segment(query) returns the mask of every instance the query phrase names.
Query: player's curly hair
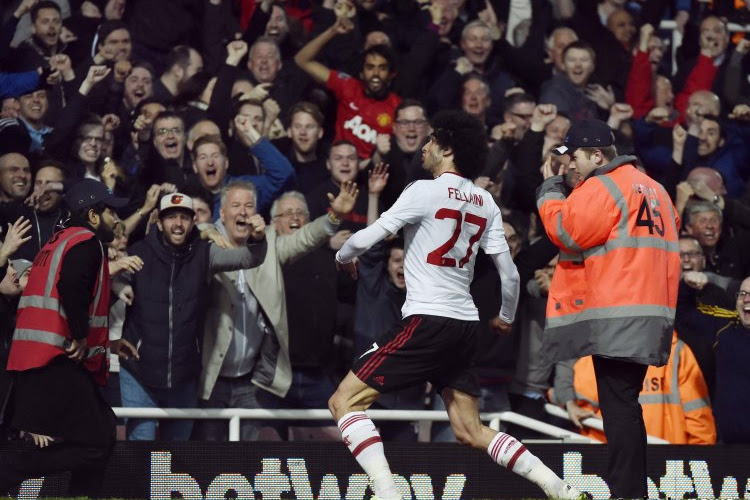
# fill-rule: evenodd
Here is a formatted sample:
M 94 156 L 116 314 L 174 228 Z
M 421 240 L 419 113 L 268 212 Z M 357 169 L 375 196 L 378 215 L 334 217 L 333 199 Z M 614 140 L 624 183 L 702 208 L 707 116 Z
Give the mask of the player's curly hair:
M 449 148 L 453 151 L 455 168 L 467 178 L 474 179 L 485 167 L 488 149 L 488 142 L 485 127 L 479 119 L 461 110 L 446 110 L 438 113 L 432 120 L 433 136 L 438 145 L 444 148 Z

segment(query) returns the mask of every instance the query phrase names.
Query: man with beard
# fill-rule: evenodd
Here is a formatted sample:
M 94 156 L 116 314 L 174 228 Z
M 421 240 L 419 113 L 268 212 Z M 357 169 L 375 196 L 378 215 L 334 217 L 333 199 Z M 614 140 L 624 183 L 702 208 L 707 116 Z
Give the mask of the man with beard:
M 153 68 L 148 62 L 135 62 L 124 82 L 123 97 L 118 114 L 123 122 L 129 119 L 131 114 L 143 101 L 152 99 L 153 95 L 153 82 L 155 73 Z
M 393 55 L 387 47 L 380 45 L 372 46 L 364 52 L 360 79 L 353 78 L 349 75 L 333 70 L 314 60 L 327 43 L 340 34 L 346 34 L 354 28 L 349 17 L 337 17 L 335 23 L 302 48 L 295 56 L 295 62 L 317 82 L 325 85 L 338 99 L 335 140 L 344 139 L 350 141 L 356 146 L 358 155 L 364 159 L 369 158 L 375 150 L 378 134 L 390 134 L 392 130 L 394 112 L 400 101 L 399 97 L 390 91 L 390 85 L 395 75 Z
M 22 154 L 15 152 L 10 152 L 0 155 L 0 203 L 7 203 L 15 201 L 23 201 L 29 193 L 31 182 L 31 169 L 28 159 Z
M 62 207 L 63 194 L 64 168 L 63 164 L 53 161 L 41 163 L 34 180 L 34 194 L 31 198 L 31 206 L 24 203 L 25 195 L 13 202 L 0 207 L 0 227 L 5 228 L 7 224 L 16 220 L 22 215 L 30 221 L 32 229 L 29 240 L 18 249 L 16 257 L 32 261 L 36 255 L 58 229 L 62 220 L 66 218 L 68 214 Z
M 123 407 L 149 407 L 194 408 L 197 403 L 196 389 L 201 368 L 200 340 L 210 296 L 208 286 L 214 273 L 251 268 L 262 264 L 266 254 L 265 223 L 260 215 L 249 215 L 236 223 L 245 236 L 245 243 L 229 249 L 220 248 L 205 241 L 194 224 L 195 213 L 192 199 L 179 192 L 161 197 L 157 231 L 151 231 L 146 238 L 128 248 L 128 254 L 141 256 L 149 272 L 135 275 L 132 284 L 134 299 L 127 308 L 122 337 L 139 346 L 140 358 L 121 362 L 120 384 Z M 159 438 L 165 440 L 186 440 L 191 436 L 193 420 L 166 420 L 159 423 Z M 128 440 L 155 440 L 157 423 L 152 419 L 128 419 L 126 424 Z
M 719 117 L 714 115 L 704 115 L 697 126 L 690 126 L 683 148 L 683 156 L 682 167 L 686 172 L 699 165 L 711 167 L 720 173 L 727 189 L 727 196 L 731 198 L 739 198 L 744 192 L 745 181 L 750 177 L 746 165 L 748 157 L 747 141 L 750 136 L 750 129 L 747 125 L 747 114 L 742 122 L 736 123 L 723 123 Z
M 377 141 L 377 149 L 373 159 L 373 164 L 384 163 L 389 165 L 387 184 L 383 190 L 380 199 L 380 210 L 385 211 L 394 203 L 408 183 L 418 179 L 426 179 L 428 175 L 421 166 L 421 148 L 426 141 L 431 131 L 425 107 L 420 101 L 412 99 L 405 99 L 396 107 L 393 131 L 392 135 L 379 135 Z
M 100 394 L 98 385 L 103 385 L 107 378 L 109 286 L 110 272 L 103 244 L 112 240 L 119 220 L 113 209 L 124 206 L 128 200 L 116 198 L 99 182 L 87 178 L 71 188 L 66 199 L 72 210 L 71 225 L 53 236 L 36 258 L 20 303 L 7 369 L 15 374 L 10 402 L 10 427 L 23 433 L 28 439 L 26 445 L 0 458 L 0 492 L 5 493 L 25 479 L 71 471 L 70 495 L 99 497 L 107 461 L 115 442 L 115 415 Z M 112 351 L 124 357 L 137 354 L 135 348 L 127 342 L 112 342 Z M 131 258 L 129 270 L 136 271 L 142 267 L 141 259 Z

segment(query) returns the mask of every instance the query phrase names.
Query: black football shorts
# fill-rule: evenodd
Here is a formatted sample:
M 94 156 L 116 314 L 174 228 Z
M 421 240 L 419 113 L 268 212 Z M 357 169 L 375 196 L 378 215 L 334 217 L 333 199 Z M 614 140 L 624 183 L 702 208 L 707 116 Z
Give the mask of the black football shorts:
M 428 315 L 413 315 L 403 319 L 403 326 L 383 335 L 374 343 L 353 363 L 352 370 L 358 378 L 382 394 L 429 381 L 439 392 L 444 388 L 449 387 L 474 396 L 480 396 L 478 378 L 473 369 L 473 360 L 478 337 L 478 321 L 464 321 L 445 317 Z

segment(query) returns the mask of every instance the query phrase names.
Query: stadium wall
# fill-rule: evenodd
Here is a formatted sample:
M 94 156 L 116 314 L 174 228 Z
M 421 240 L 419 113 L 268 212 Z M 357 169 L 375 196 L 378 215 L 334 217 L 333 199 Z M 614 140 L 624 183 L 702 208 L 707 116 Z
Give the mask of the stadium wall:
M 338 443 L 293 442 L 213 443 L 196 442 L 174 443 L 144 442 L 118 442 L 105 477 L 104 497 L 162 500 L 179 497 L 196 500 L 228 498 L 264 500 L 362 500 L 370 497 L 367 480 L 344 446 Z M 429 444 L 386 443 L 386 451 L 405 500 L 431 500 L 544 498 L 541 490 L 527 481 L 495 465 L 485 454 L 453 444 Z M 750 498 L 750 446 L 649 446 L 649 498 Z M 602 478 L 606 467 L 606 446 L 596 445 L 529 444 L 528 448 L 572 484 L 598 498 L 609 498 L 609 488 Z M 65 475 L 25 481 L 18 498 L 30 499 L 65 495 L 67 479 Z

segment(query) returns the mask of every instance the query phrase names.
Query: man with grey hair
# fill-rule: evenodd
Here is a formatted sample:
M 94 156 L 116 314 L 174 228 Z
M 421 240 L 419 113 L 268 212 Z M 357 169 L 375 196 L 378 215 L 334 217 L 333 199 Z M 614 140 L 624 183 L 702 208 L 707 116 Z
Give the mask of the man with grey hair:
M 202 368 L 198 389 L 200 405 L 207 408 L 257 408 L 273 405 L 263 390 L 282 399 L 292 384 L 292 371 L 287 306 L 282 266 L 322 245 L 337 231 L 341 217 L 352 211 L 358 192 L 356 184 L 349 182 L 343 184 L 337 198 L 329 193 L 330 212 L 307 225 L 305 210 L 299 206 L 300 199 L 294 193 L 274 202 L 274 221 L 280 216 L 291 221 L 287 226 L 275 224 L 266 228 L 267 253 L 263 264 L 255 268 L 221 273 L 214 276 L 210 285 L 203 343 Z M 222 188 L 220 218 L 216 225 L 232 246 L 243 246 L 248 239 L 247 221 L 256 214 L 255 188 L 250 182 L 229 182 Z M 202 421 L 197 425 L 196 434 L 200 439 L 212 441 L 228 440 L 226 421 Z M 241 440 L 257 440 L 260 427 L 258 421 L 244 420 L 241 427 Z M 292 200 L 299 204 L 287 207 L 284 202 Z
M 215 273 L 258 266 L 266 256 L 265 223 L 260 215 L 247 214 L 244 219 L 235 218 L 245 235 L 244 244 L 225 249 L 203 240 L 211 237 L 211 227 L 200 232 L 194 223 L 195 211 L 192 199 L 183 193 L 174 193 L 161 197 L 157 230 L 151 230 L 144 240 L 137 242 L 128 249 L 128 254 L 141 257 L 149 273 L 136 273 L 131 282 L 135 298 L 127 308 L 122 337 L 138 347 L 139 358 L 121 361 L 120 384 L 123 407 L 140 407 L 195 408 L 197 400 L 196 389 L 200 368 L 200 336 L 207 312 L 205 306 L 214 298 L 208 292 Z M 193 424 L 191 420 L 167 420 L 159 423 L 159 438 L 163 440 L 186 440 L 190 437 Z M 154 440 L 156 436 L 156 419 L 127 419 L 128 440 Z
M 248 69 L 257 83 L 261 84 L 268 83 L 273 83 L 275 79 L 282 67 L 281 54 L 278 46 L 276 42 L 273 38 L 264 36 L 257 39 L 252 45 L 249 50 L 247 65 Z
M 342 360 L 335 339 L 337 334 L 338 300 L 344 277 L 337 272 L 330 248 L 324 244 L 282 266 L 286 294 L 290 355 L 293 379 L 286 397 L 276 401 L 275 407 L 322 409 L 327 408 L 327 400 L 334 391 L 333 373 Z M 288 191 L 276 200 L 271 210 L 272 223 L 278 234 L 294 234 L 309 224 L 309 212 L 304 195 L 297 191 Z M 337 433 L 320 435 L 320 427 L 313 423 L 313 427 L 287 429 L 283 424 L 277 428 L 284 438 L 297 439 L 299 431 L 316 438 L 338 438 Z M 308 285 L 315 282 L 314 288 Z
M 732 228 L 726 232 L 722 210 L 714 203 L 702 200 L 689 202 L 685 210 L 685 217 L 684 226 L 687 234 L 696 238 L 702 247 L 706 260 L 705 270 L 736 279 L 742 279 L 750 273 L 750 256 L 746 250 L 750 245 L 750 236 L 748 232 Z
M 281 118 L 286 120 L 286 112 L 297 102 L 302 99 L 306 89 L 311 83 L 309 77 L 295 65 L 283 66 L 280 48 L 276 39 L 271 36 L 260 36 L 251 46 L 248 53 L 247 68 L 250 73 L 255 84 L 269 84 L 269 97 L 276 101 L 282 111 Z M 285 125 L 289 124 L 285 121 Z

